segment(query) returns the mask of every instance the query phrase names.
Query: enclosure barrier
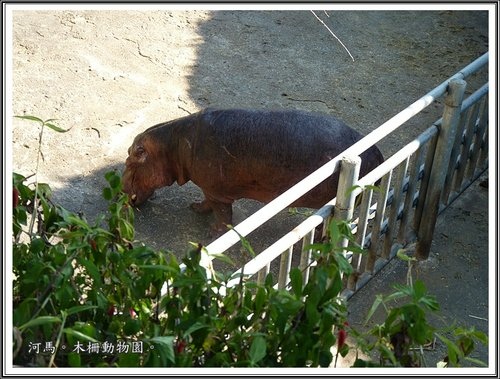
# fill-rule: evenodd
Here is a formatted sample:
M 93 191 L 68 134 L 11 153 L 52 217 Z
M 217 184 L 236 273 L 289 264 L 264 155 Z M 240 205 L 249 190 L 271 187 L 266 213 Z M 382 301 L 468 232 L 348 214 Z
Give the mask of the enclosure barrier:
M 364 285 L 394 257 L 399 249 L 416 240 L 416 257 L 423 260 L 428 257 L 437 215 L 488 168 L 488 83 L 463 100 L 466 84 L 465 79 L 487 65 L 488 57 L 486 53 L 350 147 L 216 240 L 207 246 L 202 258 L 202 264 L 209 266 L 212 259 L 232 246 L 250 233 L 338 170 L 340 174 L 336 198 L 332 200 L 235 272 L 229 286 L 239 283 L 243 274 L 245 278 L 257 275 L 257 281 L 262 282 L 270 271 L 271 263 L 280 256 L 277 288 L 285 288 L 288 282 L 294 250 L 299 250 L 300 258 L 298 266 L 302 270 L 304 283 L 308 281 L 309 273 L 314 265 L 311 249 L 305 248 L 314 241 L 317 226 L 322 225 L 324 234 L 331 217 L 349 223 L 359 245 L 367 249 L 367 255 L 352 254 L 346 250 L 355 274 L 349 276 L 343 295 L 347 298 Z M 443 116 L 426 130 L 362 178 L 358 180 L 359 168 L 361 163 L 360 154 L 389 134 L 445 94 Z M 361 204 L 355 208 L 356 196 L 361 196 Z M 380 182 L 377 191 L 373 187 L 376 182 Z M 353 191 L 347 191 L 354 186 L 358 187 Z

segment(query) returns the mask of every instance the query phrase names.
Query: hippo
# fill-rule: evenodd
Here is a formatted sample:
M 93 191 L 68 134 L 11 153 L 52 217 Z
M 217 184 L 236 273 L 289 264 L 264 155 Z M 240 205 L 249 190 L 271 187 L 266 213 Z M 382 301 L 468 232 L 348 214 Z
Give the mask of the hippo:
M 200 213 L 214 212 L 216 222 L 212 227 L 212 234 L 216 235 L 226 230 L 228 224 L 232 224 L 232 202 L 242 198 L 254 199 L 266 204 L 362 138 L 362 135 L 334 116 L 297 110 L 229 109 L 209 109 L 153 126 L 136 136 L 128 151 L 123 178 L 123 188 L 133 206 L 137 206 L 144 202 L 159 188 L 177 183 L 181 185 L 191 181 L 201 188 L 205 197 L 202 202 L 190 204 L 193 210 Z M 336 196 L 338 177 L 336 173 L 293 203 L 291 207 L 319 208 Z M 373 146 L 362 154 L 361 177 L 383 162 L 384 158 L 378 148 Z

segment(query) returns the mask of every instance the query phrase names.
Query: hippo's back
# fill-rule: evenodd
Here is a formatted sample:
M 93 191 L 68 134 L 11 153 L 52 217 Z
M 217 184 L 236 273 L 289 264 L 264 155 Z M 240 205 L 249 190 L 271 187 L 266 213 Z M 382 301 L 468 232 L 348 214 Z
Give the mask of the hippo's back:
M 311 165 L 319 168 L 318 160 L 324 161 L 326 156 L 331 159 L 361 138 L 360 134 L 333 116 L 296 110 L 268 110 L 234 109 L 222 110 L 208 109 L 200 113 L 201 127 L 210 129 L 209 133 L 219 145 L 224 147 L 232 156 L 252 160 L 266 160 L 270 163 L 278 164 L 307 166 Z

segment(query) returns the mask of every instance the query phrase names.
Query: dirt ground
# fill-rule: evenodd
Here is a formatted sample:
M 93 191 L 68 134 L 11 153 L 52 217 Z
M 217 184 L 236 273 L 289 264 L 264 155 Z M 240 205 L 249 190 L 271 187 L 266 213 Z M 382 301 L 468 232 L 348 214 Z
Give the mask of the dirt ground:
M 106 205 L 101 196 L 105 171 L 121 170 L 134 136 L 150 126 L 209 107 L 295 108 L 334 114 L 365 135 L 488 50 L 488 20 L 486 11 L 316 11 L 317 15 L 333 30 L 353 55 L 354 61 L 310 11 L 248 11 L 170 10 L 142 11 L 15 11 L 13 15 L 13 115 L 32 115 L 45 119 L 57 118 L 56 125 L 72 129 L 64 135 L 45 130 L 42 148 L 44 158 L 39 167 L 39 180 L 51 184 L 54 200 L 70 210 L 82 212 L 90 219 L 105 211 Z M 479 309 L 470 310 L 487 318 L 487 233 L 487 200 L 475 204 L 472 211 L 459 211 L 451 218 L 457 222 L 441 224 L 435 240 L 443 242 L 443 251 L 434 251 L 426 267 L 439 270 L 444 281 L 431 284 L 448 289 L 441 299 L 449 317 L 460 316 L 461 299 L 454 296 L 466 284 Z M 201 197 L 201 191 L 191 183 L 162 189 L 136 213 L 137 239 L 153 246 L 182 254 L 189 248 L 188 241 L 209 243 L 208 229 L 212 218 L 194 213 L 187 206 Z M 12 130 L 13 170 L 26 176 L 35 173 L 39 129 L 36 124 L 17 119 L 9 120 Z M 434 105 L 378 144 L 386 158 L 439 118 L 439 107 Z M 257 252 L 266 247 L 275 235 L 289 231 L 303 217 L 284 211 L 262 230 L 248 237 Z M 242 221 L 260 207 L 260 203 L 242 199 L 235 204 L 235 223 Z M 477 277 L 478 284 L 463 274 L 464 260 Z M 374 300 L 368 295 L 357 294 L 366 307 Z M 473 92 L 479 78 L 472 77 L 467 92 Z M 244 261 L 237 250 L 231 257 L 239 264 Z M 476 185 L 473 195 L 487 196 Z M 457 236 L 471 238 L 466 242 L 457 241 Z M 376 290 L 380 284 L 376 279 L 370 286 Z M 480 330 L 487 330 L 484 322 L 477 325 Z M 487 360 L 487 351 L 482 349 L 482 359 Z

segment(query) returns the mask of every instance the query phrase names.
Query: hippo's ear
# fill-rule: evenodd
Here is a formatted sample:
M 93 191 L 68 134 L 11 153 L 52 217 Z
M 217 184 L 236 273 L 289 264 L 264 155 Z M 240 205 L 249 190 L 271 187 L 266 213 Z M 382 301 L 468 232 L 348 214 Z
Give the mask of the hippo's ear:
M 137 160 L 141 163 L 144 163 L 147 157 L 147 152 L 142 145 L 137 145 L 134 150 L 134 155 Z

